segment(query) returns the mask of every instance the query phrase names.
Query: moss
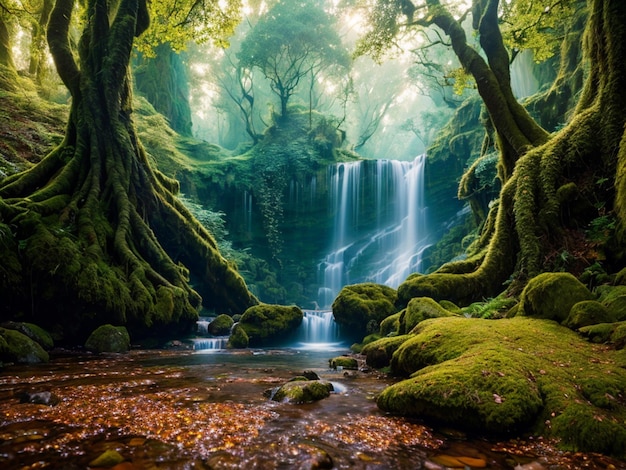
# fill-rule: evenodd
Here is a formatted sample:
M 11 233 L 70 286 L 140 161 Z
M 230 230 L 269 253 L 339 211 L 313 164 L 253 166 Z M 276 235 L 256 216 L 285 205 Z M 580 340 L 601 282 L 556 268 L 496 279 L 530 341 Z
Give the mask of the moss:
M 4 328 L 0 328 L 0 337 L 3 341 L 0 341 L 0 362 L 33 363 L 48 362 L 49 356 L 47 352 L 36 342 L 21 332 Z
M 2 327 L 20 332 L 39 344 L 44 350 L 51 350 L 54 346 L 54 342 L 51 335 L 44 329 L 34 324 L 9 321 L 2 324 Z
M 442 299 L 444 300 L 439 301 L 440 306 L 444 308 L 446 310 L 452 313 L 457 314 L 461 314 L 463 310 L 454 303 L 448 300 Z
M 599 297 L 598 301 L 604 305 L 615 317 L 617 321 L 626 320 L 626 286 L 621 285 L 615 286 L 604 285 L 597 288 L 597 290 Z
M 611 337 L 615 330 L 618 324 L 614 323 L 600 323 L 592 325 L 579 328 L 579 332 L 584 336 L 588 338 L 590 342 L 597 343 L 607 343 L 611 341 Z
M 339 356 L 329 360 L 329 367 L 332 369 L 336 369 L 340 367 L 345 369 L 356 370 L 358 369 L 358 363 L 356 359 L 351 357 L 345 356 Z
M 521 294 L 518 315 L 528 316 L 538 318 L 550 319 L 561 322 L 567 319 L 571 309 L 576 303 L 593 299 L 591 292 L 579 281 L 572 275 L 568 273 L 543 273 L 530 280 Z
M 369 366 L 380 369 L 389 366 L 391 361 L 392 356 L 399 347 L 413 335 L 400 335 L 398 336 L 382 338 L 368 344 L 362 348 L 361 353 L 366 356 L 366 362 Z
M 222 314 L 217 316 L 214 320 L 210 322 L 208 326 L 208 330 L 209 334 L 217 336 L 225 335 L 229 334 L 233 326 L 234 322 L 231 316 L 224 314 Z
M 372 342 L 376 341 L 381 338 L 380 334 L 376 333 L 375 333 L 367 335 L 365 338 L 364 337 L 361 343 L 354 343 L 350 348 L 352 352 L 357 354 L 361 352 L 362 348 L 366 345 Z
M 249 338 L 244 328 L 240 325 L 236 324 L 233 328 L 227 344 L 227 348 L 232 349 L 243 349 L 248 347 L 249 343 Z
M 579 302 L 573 305 L 567 318 L 562 324 L 574 330 L 587 326 L 600 323 L 611 323 L 616 319 L 612 316 L 607 308 L 599 302 L 594 300 L 585 301 Z
M 283 401 L 296 404 L 309 403 L 320 400 L 329 396 L 333 388 L 332 383 L 314 380 L 307 380 L 305 381 L 291 381 L 284 384 L 277 390 L 272 399 L 275 401 L 283 402 Z
M 109 324 L 103 325 L 94 330 L 85 343 L 85 347 L 86 349 L 96 353 L 121 353 L 129 351 L 130 347 L 130 337 L 125 327 L 121 326 L 117 327 Z
M 418 297 L 410 300 L 406 308 L 401 315 L 399 333 L 402 334 L 410 333 L 416 325 L 417 325 L 422 321 L 429 318 L 436 318 L 454 315 L 432 299 L 427 297 Z
M 398 312 L 385 318 L 380 324 L 379 334 L 383 337 L 396 334 L 399 332 L 400 324 L 400 319 L 402 312 Z
M 303 316 L 302 310 L 295 306 L 288 306 L 260 304 L 249 308 L 243 314 L 239 324 L 245 331 L 248 336 L 250 346 L 261 346 L 280 343 L 301 324 Z
M 425 320 L 415 330 L 416 335 L 403 343 L 392 356 L 392 371 L 412 376 L 385 389 L 378 398 L 378 404 L 383 410 L 425 418 L 478 432 L 527 432 L 560 440 L 563 447 L 574 450 L 604 452 L 623 458 L 626 441 L 623 425 L 626 415 L 626 406 L 620 398 L 626 393 L 626 370 L 616 366 L 620 351 L 608 351 L 604 348 L 587 342 L 572 331 L 552 321 L 521 317 L 499 320 L 470 319 L 458 317 Z
M 623 349 L 626 345 L 626 322 L 623 322 L 615 324 L 615 328 L 610 337 L 611 342 L 615 345 L 616 349 Z
M 332 306 L 333 314 L 336 322 L 356 336 L 363 336 L 367 331 L 368 324 L 373 321 L 378 325 L 382 321 L 389 316 L 397 312 L 395 305 L 397 296 L 395 290 L 387 286 L 370 283 L 345 286 L 339 293 Z

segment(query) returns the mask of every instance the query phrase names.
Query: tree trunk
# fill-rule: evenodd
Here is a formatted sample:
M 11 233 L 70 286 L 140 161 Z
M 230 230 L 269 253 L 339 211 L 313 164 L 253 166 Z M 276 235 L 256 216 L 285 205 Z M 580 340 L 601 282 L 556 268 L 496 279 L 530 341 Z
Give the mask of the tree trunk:
M 580 228 L 601 217 L 616 217 L 620 228 L 612 255 L 603 262 L 606 272 L 615 272 L 623 267 L 625 237 L 623 228 L 626 221 L 626 183 L 625 179 L 626 157 L 624 130 L 626 98 L 626 63 L 623 59 L 626 36 L 626 3 L 620 0 L 590 0 L 590 15 L 586 29 L 584 49 L 585 58 L 590 68 L 580 100 L 570 124 L 547 141 L 509 104 L 506 73 L 487 70 L 483 60 L 466 48 L 450 18 L 444 15 L 434 21 L 451 35 L 454 47 L 462 62 L 474 75 L 499 137 L 504 183 L 496 209 L 494 231 L 481 264 L 474 272 L 459 273 L 460 265 L 449 264 L 430 276 L 415 276 L 399 287 L 399 296 L 404 303 L 414 296 L 428 296 L 438 299 L 448 299 L 464 304 L 496 295 L 504 289 L 503 283 L 508 279 L 513 281 L 510 288 L 513 292 L 538 273 L 555 269 L 549 262 L 559 250 L 581 251 L 580 258 L 589 264 L 602 258 L 584 242 L 578 242 Z M 493 0 L 486 0 L 481 3 L 493 7 Z M 481 81 L 491 84 L 482 91 Z M 490 65 L 492 61 L 490 49 L 486 49 Z M 495 110 L 491 102 L 500 104 Z M 486 11 L 480 21 L 489 15 Z
M 9 29 L 2 14 L 0 14 L 0 64 L 5 66 L 12 70 L 16 69 L 13 59 L 11 48 L 11 41 Z
M 34 77 L 36 82 L 40 84 L 42 83 L 44 63 L 46 56 L 46 31 L 53 5 L 53 0 L 44 0 L 41 9 L 38 21 L 33 25 L 32 36 L 31 53 L 29 67 L 29 74 Z
M 9 282 L 2 282 L 3 297 L 9 299 L 6 309 L 44 325 L 61 328 L 65 335 L 84 334 L 97 325 L 105 323 L 126 324 L 136 336 L 149 332 L 171 335 L 191 330 L 195 323 L 203 294 L 205 307 L 225 312 L 241 312 L 257 302 L 237 273 L 219 253 L 212 237 L 191 215 L 174 195 L 178 184 L 152 168 L 136 133 L 132 118 L 129 64 L 134 37 L 142 33 L 149 23 L 145 0 L 121 0 L 115 12 L 109 11 L 107 0 L 90 0 L 87 5 L 86 23 L 78 48 L 80 68 L 75 60 L 68 34 L 74 0 L 57 0 L 49 21 L 48 42 L 59 74 L 73 97 L 65 141 L 39 164 L 28 171 L 8 178 L 0 184 L 0 214 L 4 223 L 13 227 L 21 268 Z M 22 287 L 8 292 L 9 285 Z

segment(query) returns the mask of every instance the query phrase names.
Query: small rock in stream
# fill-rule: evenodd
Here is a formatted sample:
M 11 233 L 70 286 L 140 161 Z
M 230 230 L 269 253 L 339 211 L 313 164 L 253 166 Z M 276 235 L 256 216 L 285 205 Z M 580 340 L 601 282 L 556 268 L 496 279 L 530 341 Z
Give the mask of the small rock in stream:
M 25 392 L 20 395 L 20 403 L 25 403 L 40 404 L 50 406 L 56 406 L 59 402 L 59 398 L 51 392 L 47 391 L 37 392 L 31 393 Z

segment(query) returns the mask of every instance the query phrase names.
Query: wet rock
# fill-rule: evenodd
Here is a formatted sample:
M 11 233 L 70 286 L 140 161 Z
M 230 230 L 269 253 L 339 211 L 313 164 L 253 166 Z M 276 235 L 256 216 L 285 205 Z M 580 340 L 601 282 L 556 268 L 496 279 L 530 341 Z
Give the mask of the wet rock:
M 358 370 L 358 362 L 355 358 L 347 356 L 339 356 L 329 360 L 329 367 L 332 369 L 336 369 L 340 368 L 343 369 Z
M 122 456 L 118 451 L 111 449 L 105 451 L 99 456 L 95 459 L 88 463 L 90 467 L 113 467 L 121 463 L 126 459 Z
M 41 347 L 41 345 L 19 331 L 0 328 L 0 361 L 4 362 L 23 363 L 33 363 L 48 362 L 49 357 L 48 353 Z
M 305 370 L 302 375 L 309 380 L 319 380 L 320 378 L 317 373 L 311 370 Z
M 52 393 L 48 391 L 43 391 L 41 392 L 36 392 L 32 393 L 26 392 L 20 394 L 20 403 L 27 403 L 40 404 L 50 406 L 54 406 L 58 404 L 60 400 L 57 396 Z
M 243 327 L 238 324 L 236 324 L 232 330 L 231 334 L 228 341 L 227 346 L 230 349 L 244 349 L 248 347 L 249 342 L 249 338 L 246 332 Z
M 297 404 L 314 402 L 328 397 L 333 390 L 332 383 L 315 380 L 297 380 L 288 382 L 279 387 L 270 399 L 275 401 L 292 403 Z
M 126 328 L 122 326 L 117 327 L 110 324 L 106 324 L 99 327 L 91 333 L 85 344 L 85 348 L 90 351 L 97 353 L 117 353 L 128 352 L 130 349 L 130 338 Z
M 334 468 L 334 463 L 332 457 L 323 449 L 310 443 L 302 443 L 298 445 L 300 450 L 305 452 L 307 456 L 297 467 L 300 470 L 315 470 L 330 469 Z

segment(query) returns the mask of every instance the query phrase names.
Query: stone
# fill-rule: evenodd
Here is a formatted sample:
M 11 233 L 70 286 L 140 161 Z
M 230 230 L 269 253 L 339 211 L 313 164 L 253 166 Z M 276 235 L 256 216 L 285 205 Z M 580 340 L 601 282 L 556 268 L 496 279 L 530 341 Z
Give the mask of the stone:
M 274 393 L 272 400 L 280 402 L 284 402 L 296 404 L 309 403 L 317 401 L 328 397 L 333 390 L 333 385 L 329 382 L 315 380 L 311 381 L 307 380 L 297 380 L 285 383 Z
M 5 363 L 9 362 L 18 363 L 24 363 L 28 364 L 45 362 L 49 362 L 49 355 L 41 346 L 41 345 L 19 331 L 0 328 L 0 360 Z
M 97 353 L 119 353 L 128 352 L 130 349 L 130 337 L 125 327 L 121 326 L 117 327 L 110 324 L 106 324 L 99 327 L 91 333 L 85 344 L 85 348 L 90 351 Z

